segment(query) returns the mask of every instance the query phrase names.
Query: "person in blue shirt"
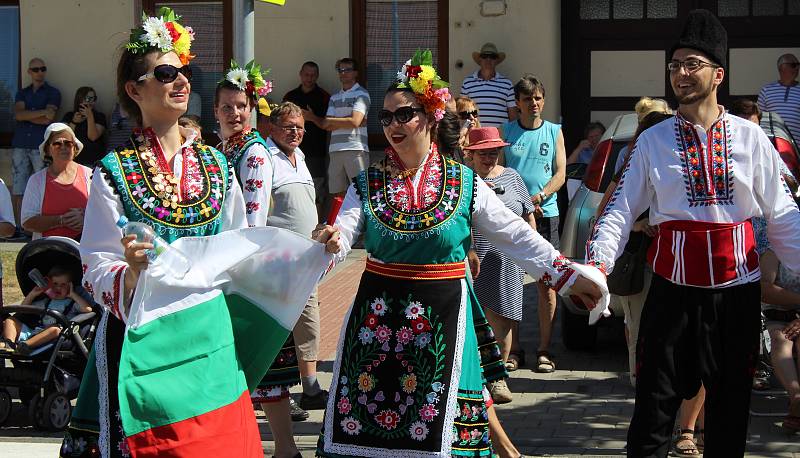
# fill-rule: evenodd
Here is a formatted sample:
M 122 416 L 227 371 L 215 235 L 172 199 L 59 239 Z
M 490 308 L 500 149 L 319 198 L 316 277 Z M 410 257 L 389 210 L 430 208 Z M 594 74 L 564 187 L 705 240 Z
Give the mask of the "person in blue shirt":
M 564 139 L 560 125 L 544 120 L 542 116 L 545 100 L 545 88 L 541 81 L 531 75 L 524 75 L 514 86 L 514 95 L 520 117 L 503 125 L 503 139 L 510 144 L 504 151 L 505 165 L 517 171 L 525 183 L 535 208 L 534 213 L 537 231 L 558 250 L 559 244 L 559 216 L 556 193 L 565 182 L 566 154 Z M 556 291 L 538 282 L 538 312 L 540 337 L 535 368 L 537 372 L 549 373 L 555 371 L 555 363 L 549 350 L 556 309 Z M 511 371 L 524 362 L 524 355 L 519 348 L 518 338 L 514 340 L 507 364 Z
M 16 122 L 14 134 L 12 141 L 12 168 L 13 184 L 12 189 L 14 209 L 17 227 L 20 223 L 19 218 L 22 197 L 30 175 L 44 167 L 43 159 L 39 150 L 39 145 L 42 141 L 46 127 L 53 122 L 61 103 L 61 95 L 58 89 L 51 86 L 46 82 L 47 68 L 44 61 L 39 58 L 32 58 L 29 63 L 27 72 L 32 81 L 30 85 L 19 90 L 15 96 L 14 115 Z

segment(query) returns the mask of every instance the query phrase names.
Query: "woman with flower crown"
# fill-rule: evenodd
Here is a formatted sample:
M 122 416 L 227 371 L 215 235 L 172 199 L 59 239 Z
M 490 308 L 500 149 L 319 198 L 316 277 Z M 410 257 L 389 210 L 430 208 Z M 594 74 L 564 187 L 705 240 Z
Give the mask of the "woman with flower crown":
M 189 66 L 193 30 L 178 23 L 179 18 L 169 8 L 162 8 L 158 17 L 144 17 L 142 27 L 134 30 L 120 58 L 117 70 L 117 93 L 121 106 L 138 124 L 127 144 L 107 154 L 94 171 L 86 214 L 86 224 L 80 248 L 84 266 L 84 286 L 107 311 L 102 318 L 70 425 L 61 449 L 61 456 L 130 456 L 132 448 L 134 456 L 190 456 L 185 444 L 217 456 L 233 456 L 219 451 L 235 443 L 237 451 L 247 450 L 246 456 L 262 456 L 260 438 L 250 402 L 242 403 L 243 412 L 230 424 L 206 424 L 200 428 L 181 421 L 131 436 L 121 425 L 118 389 L 119 364 L 130 303 L 140 272 L 149 266 L 144 250 L 153 245 L 135 242 L 136 236 L 125 236 L 115 224 L 121 216 L 150 225 L 158 235 L 169 242 L 188 236 L 207 236 L 231 229 L 246 227 L 244 201 L 233 171 L 220 151 L 203 144 L 194 131 L 179 127 L 178 119 L 186 110 L 191 87 Z M 202 333 L 216 331 L 197 329 L 183 331 L 181 337 L 195 343 Z M 137 399 L 125 399 L 128 406 L 135 404 Z M 141 406 L 152 411 L 159 406 Z
M 482 385 L 481 360 L 472 316 L 475 297 L 470 283 L 465 277 L 465 257 L 470 244 L 470 227 L 474 225 L 534 277 L 544 280 L 563 293 L 568 291 L 590 304 L 602 299 L 604 287 L 604 276 L 593 267 L 571 264 L 522 220 L 505 207 L 483 181 L 468 168 L 439 154 L 430 132 L 443 114 L 450 92 L 433 67 L 430 51 L 419 51 L 398 72 L 398 81 L 387 90 L 379 117 L 389 144 L 385 159 L 360 174 L 349 189 L 334 226 L 319 226 L 316 237 L 340 261 L 363 232 L 369 257 L 356 297 L 343 327 L 323 429 L 316 453 L 321 456 L 490 456 L 492 452 Z

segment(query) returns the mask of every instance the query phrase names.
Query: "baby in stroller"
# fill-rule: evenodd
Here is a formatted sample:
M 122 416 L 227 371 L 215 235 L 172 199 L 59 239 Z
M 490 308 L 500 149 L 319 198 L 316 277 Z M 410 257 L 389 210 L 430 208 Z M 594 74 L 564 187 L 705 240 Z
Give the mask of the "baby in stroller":
M 48 272 L 47 278 L 49 282 L 48 286 L 36 286 L 25 297 L 20 305 L 32 305 L 60 312 L 69 320 L 82 313 L 92 312 L 91 304 L 74 290 L 72 274 L 68 268 L 57 265 L 51 268 Z M 31 351 L 57 339 L 62 330 L 56 320 L 48 314 L 40 317 L 28 315 L 28 316 L 11 316 L 3 321 L 3 334 L 0 340 L 0 352 L 8 352 L 16 350 L 16 353 L 25 356 L 29 355 Z

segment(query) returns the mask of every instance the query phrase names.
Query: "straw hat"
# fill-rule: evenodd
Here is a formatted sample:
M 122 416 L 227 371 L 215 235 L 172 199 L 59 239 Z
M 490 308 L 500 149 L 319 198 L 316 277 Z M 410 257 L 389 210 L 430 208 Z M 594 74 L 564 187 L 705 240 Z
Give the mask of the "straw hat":
M 42 157 L 46 156 L 46 148 L 52 134 L 63 131 L 68 131 L 72 135 L 76 148 L 75 156 L 77 157 L 82 150 L 84 146 L 80 140 L 77 137 L 72 129 L 66 124 L 60 122 L 49 124 L 45 132 L 42 143 L 39 146 L 39 150 Z
M 480 128 L 473 128 L 469 133 L 469 145 L 463 148 L 465 150 L 472 150 L 493 149 L 510 145 L 501 139 L 499 131 L 496 127 L 482 127 Z
M 480 65 L 480 54 L 495 54 L 498 56 L 496 60 L 496 64 L 500 64 L 506 58 L 506 54 L 503 52 L 499 52 L 495 44 L 490 42 L 486 42 L 481 48 L 480 51 L 474 52 L 472 53 L 472 57 L 476 64 Z

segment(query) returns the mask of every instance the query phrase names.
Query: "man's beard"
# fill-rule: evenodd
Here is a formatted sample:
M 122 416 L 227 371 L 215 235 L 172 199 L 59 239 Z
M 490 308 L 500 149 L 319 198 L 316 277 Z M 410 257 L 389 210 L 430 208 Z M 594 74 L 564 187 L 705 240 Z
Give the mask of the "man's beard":
M 691 93 L 683 96 L 675 95 L 679 105 L 690 105 L 706 98 L 712 93 L 713 89 L 713 83 L 708 81 L 708 84 L 704 86 L 699 88 L 695 93 Z M 698 88 L 702 82 L 698 82 L 695 87 Z

